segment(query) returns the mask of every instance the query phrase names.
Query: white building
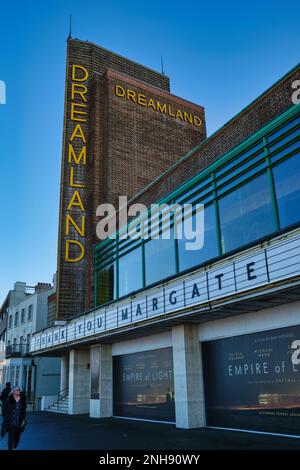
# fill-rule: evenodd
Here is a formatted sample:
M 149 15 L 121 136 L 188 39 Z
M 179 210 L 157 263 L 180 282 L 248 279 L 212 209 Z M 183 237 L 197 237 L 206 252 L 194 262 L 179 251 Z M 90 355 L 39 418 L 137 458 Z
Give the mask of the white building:
M 13 305 L 19 301 L 24 298 L 29 294 L 28 289 L 25 282 L 15 282 L 13 289 L 9 291 L 7 295 L 0 308 L 0 384 L 2 383 L 2 379 L 3 367 L 5 363 L 6 337 L 7 331 L 8 311 L 9 307 Z
M 30 345 L 32 334 L 47 325 L 47 303 L 48 297 L 53 291 L 52 284 L 38 283 L 35 287 L 32 293 L 8 308 L 8 315 L 6 339 L 6 358 L 4 362 L 2 378 L 2 386 L 8 381 L 13 384 L 17 384 L 24 390 L 35 409 L 40 409 L 42 396 L 54 396 L 58 394 L 60 382 L 60 358 L 41 358 L 37 357 L 33 358 L 30 353 Z

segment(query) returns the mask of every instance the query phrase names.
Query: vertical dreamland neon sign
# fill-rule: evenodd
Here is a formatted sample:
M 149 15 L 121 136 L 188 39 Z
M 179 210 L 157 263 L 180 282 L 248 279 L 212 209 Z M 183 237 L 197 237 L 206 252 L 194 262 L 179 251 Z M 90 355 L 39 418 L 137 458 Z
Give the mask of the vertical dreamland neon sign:
M 83 239 L 85 238 L 86 216 L 85 208 L 83 204 L 83 196 L 86 186 L 84 182 L 76 180 L 76 173 L 81 165 L 86 165 L 86 159 L 87 149 L 86 144 L 87 140 L 83 129 L 82 124 L 87 122 L 87 94 L 88 90 L 85 84 L 89 76 L 88 72 L 83 66 L 77 65 L 72 65 L 71 97 L 70 112 L 70 119 L 75 125 L 74 129 L 68 143 L 68 161 L 69 177 L 68 184 L 69 188 L 74 188 L 73 193 L 70 199 L 66 210 L 65 229 L 65 235 L 70 237 L 70 225 L 74 228 L 76 233 Z M 73 239 L 66 239 L 65 248 L 65 261 L 75 263 L 81 261 L 84 257 L 85 252 L 83 242 Z M 70 257 L 70 245 L 79 249 L 77 257 Z M 80 223 L 77 223 L 74 219 L 73 211 L 79 209 L 80 213 Z

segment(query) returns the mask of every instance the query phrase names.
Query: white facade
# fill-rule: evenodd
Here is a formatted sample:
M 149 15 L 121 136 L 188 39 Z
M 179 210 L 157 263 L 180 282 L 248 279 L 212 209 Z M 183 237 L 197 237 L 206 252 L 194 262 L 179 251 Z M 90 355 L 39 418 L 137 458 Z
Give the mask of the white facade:
M 10 290 L 0 309 L 0 385 L 2 382 L 3 368 L 5 365 L 5 361 L 7 326 L 7 310 L 9 306 L 13 305 L 19 301 L 26 297 L 27 293 L 26 291 L 27 287 L 25 282 L 15 282 L 13 290 Z
M 243 299 L 250 299 L 257 293 L 268 293 L 271 288 L 280 285 L 287 285 L 289 280 L 299 276 L 300 256 L 300 230 L 296 229 L 290 232 L 229 257 L 185 275 L 180 275 L 174 280 L 163 283 L 154 288 L 146 289 L 137 295 L 131 296 L 124 300 L 114 302 L 107 307 L 99 307 L 88 313 L 71 320 L 63 325 L 43 330 L 34 335 L 31 342 L 31 351 L 37 351 L 54 348 L 60 345 L 67 345 L 85 343 L 92 339 L 124 329 L 138 326 L 149 320 L 160 322 L 168 320 L 175 312 L 181 315 L 202 311 L 203 315 L 212 308 L 225 308 L 226 304 Z
M 6 337 L 6 358 L 3 365 L 2 386 L 9 380 L 12 384 L 17 384 L 25 391 L 32 402 L 34 409 L 39 409 L 41 401 L 43 396 L 55 396 L 59 393 L 60 379 L 60 358 L 48 358 L 32 357 L 30 353 L 30 346 L 32 335 L 41 328 L 45 328 L 47 324 L 47 301 L 48 297 L 54 290 L 50 288 L 45 288 L 41 290 L 36 289 L 36 292 L 19 301 L 8 309 L 8 319 Z
M 68 384 L 69 392 L 68 414 L 88 414 L 92 417 L 108 417 L 114 415 L 113 396 L 113 358 L 119 356 L 172 348 L 173 354 L 174 384 L 176 402 L 175 413 L 175 423 L 177 427 L 189 429 L 202 427 L 206 425 L 205 401 L 201 349 L 201 343 L 207 341 L 264 331 L 272 332 L 272 330 L 300 325 L 300 301 L 261 310 L 254 313 L 245 313 L 228 318 L 206 322 L 198 325 L 184 323 L 173 327 L 168 331 L 161 333 L 113 343 L 93 345 L 84 349 L 74 348 L 64 354 L 64 362 L 65 366 L 64 375 Z M 91 399 L 91 375 L 90 370 L 92 358 L 92 353 L 94 349 L 99 349 L 99 384 L 100 394 L 99 399 Z
M 130 388 L 148 380 L 151 389 L 151 375 L 157 375 L 156 385 L 162 386 L 168 366 L 165 357 L 167 351 L 172 360 L 172 390 L 165 402 L 161 391 L 156 392 L 152 406 L 143 404 L 145 388 L 137 393 L 136 411 L 140 419 L 149 419 L 149 410 L 162 402 L 161 411 L 174 401 L 174 418 L 166 419 L 180 428 L 199 428 L 207 425 L 207 404 L 205 370 L 203 348 L 221 339 L 239 339 L 240 335 L 258 334 L 258 342 L 263 334 L 273 346 L 266 348 L 258 346 L 254 354 L 277 356 L 276 346 L 282 347 L 282 343 L 271 343 L 276 336 L 273 331 L 280 329 L 279 337 L 293 337 L 293 342 L 300 343 L 300 231 L 297 229 L 208 266 L 162 284 L 154 289 L 145 290 L 134 297 L 115 302 L 107 308 L 100 308 L 62 324 L 36 333 L 32 338 L 31 346 L 36 355 L 40 350 L 44 354 L 53 350 L 62 354 L 62 365 L 61 382 L 68 391 L 68 398 L 64 403 L 64 411 L 70 414 L 86 413 L 99 418 L 113 416 L 130 417 L 128 409 L 131 405 Z M 300 382 L 300 370 L 296 369 L 293 379 L 281 375 L 271 380 L 275 383 Z M 163 298 L 162 307 L 151 316 L 148 303 L 155 294 L 157 299 Z M 262 385 L 263 391 L 259 400 L 280 400 L 280 394 L 276 392 L 268 393 L 268 386 Z M 291 344 L 283 354 L 281 362 L 291 369 Z M 136 320 L 134 316 L 136 302 L 141 304 L 139 311 L 145 314 L 144 318 Z M 119 393 L 123 386 L 124 396 L 123 408 L 118 407 Z M 139 362 L 129 362 L 136 354 Z M 221 285 L 217 280 L 221 272 L 223 281 Z M 246 371 L 254 365 L 245 364 Z M 98 319 L 104 317 L 101 326 Z M 144 312 L 142 307 L 143 301 L 146 305 Z M 215 388 L 221 387 L 216 381 Z M 153 361 L 147 364 L 151 356 Z M 153 333 L 158 328 L 161 332 Z M 175 298 L 180 299 L 172 304 Z

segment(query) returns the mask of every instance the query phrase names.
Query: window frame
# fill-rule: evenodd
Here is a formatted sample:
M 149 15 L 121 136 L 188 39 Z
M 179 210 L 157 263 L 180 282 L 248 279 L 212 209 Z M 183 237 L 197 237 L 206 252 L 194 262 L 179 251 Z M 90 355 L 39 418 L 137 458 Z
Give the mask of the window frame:
M 194 204 L 199 203 L 205 203 L 214 205 L 215 211 L 217 234 L 217 256 L 204 262 L 184 270 L 179 270 L 178 251 L 178 242 L 175 238 L 174 248 L 176 269 L 174 274 L 164 279 L 159 280 L 147 287 L 153 286 L 180 274 L 194 270 L 198 267 L 225 256 L 221 248 L 221 232 L 219 200 L 228 194 L 247 184 L 262 174 L 267 173 L 270 191 L 274 221 L 274 230 L 260 239 L 256 239 L 246 245 L 242 244 L 230 251 L 226 252 L 226 256 L 285 230 L 280 227 L 273 172 L 273 167 L 286 160 L 298 152 L 297 148 L 290 146 L 295 142 L 300 141 L 300 108 L 295 105 L 290 108 L 225 154 L 221 156 L 214 162 L 189 180 L 181 185 L 166 197 L 156 203 L 158 204 L 187 203 L 192 199 Z M 102 268 L 101 255 L 103 262 L 113 258 L 116 262 L 116 280 L 119 281 L 119 258 L 141 244 L 142 250 L 142 265 L 143 279 L 142 288 L 137 291 L 131 292 L 125 296 L 133 295 L 146 287 L 145 264 L 145 248 L 147 240 L 136 241 L 130 240 L 124 241 L 118 238 L 128 228 L 128 224 L 116 234 L 116 240 L 108 239 L 100 243 L 94 250 L 94 274 L 96 279 L 97 271 Z M 269 151 L 270 146 L 283 140 L 283 144 L 271 153 Z M 239 180 L 238 184 L 232 184 L 236 176 L 230 177 L 232 169 L 237 173 Z M 267 138 L 277 132 L 281 133 L 271 141 Z M 149 212 L 138 217 L 139 220 L 148 215 Z M 118 286 L 116 300 L 120 298 Z M 299 135 L 293 135 L 294 131 L 299 130 Z M 293 140 L 285 140 L 290 134 Z M 258 158 L 253 164 L 252 160 L 253 156 Z M 274 161 L 279 152 L 283 153 Z M 95 287 L 95 301 L 97 293 Z M 254 173 L 249 175 L 250 170 Z M 283 152 L 285 148 L 287 153 Z M 241 171 L 237 170 L 241 167 Z

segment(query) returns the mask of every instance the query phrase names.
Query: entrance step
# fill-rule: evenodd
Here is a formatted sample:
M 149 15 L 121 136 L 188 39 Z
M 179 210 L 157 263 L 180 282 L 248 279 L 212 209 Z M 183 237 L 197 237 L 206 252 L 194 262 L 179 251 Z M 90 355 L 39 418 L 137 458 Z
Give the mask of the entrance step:
M 67 395 L 55 403 L 54 402 L 51 406 L 50 404 L 46 410 L 47 411 L 57 413 L 59 413 L 68 414 L 69 396 Z

